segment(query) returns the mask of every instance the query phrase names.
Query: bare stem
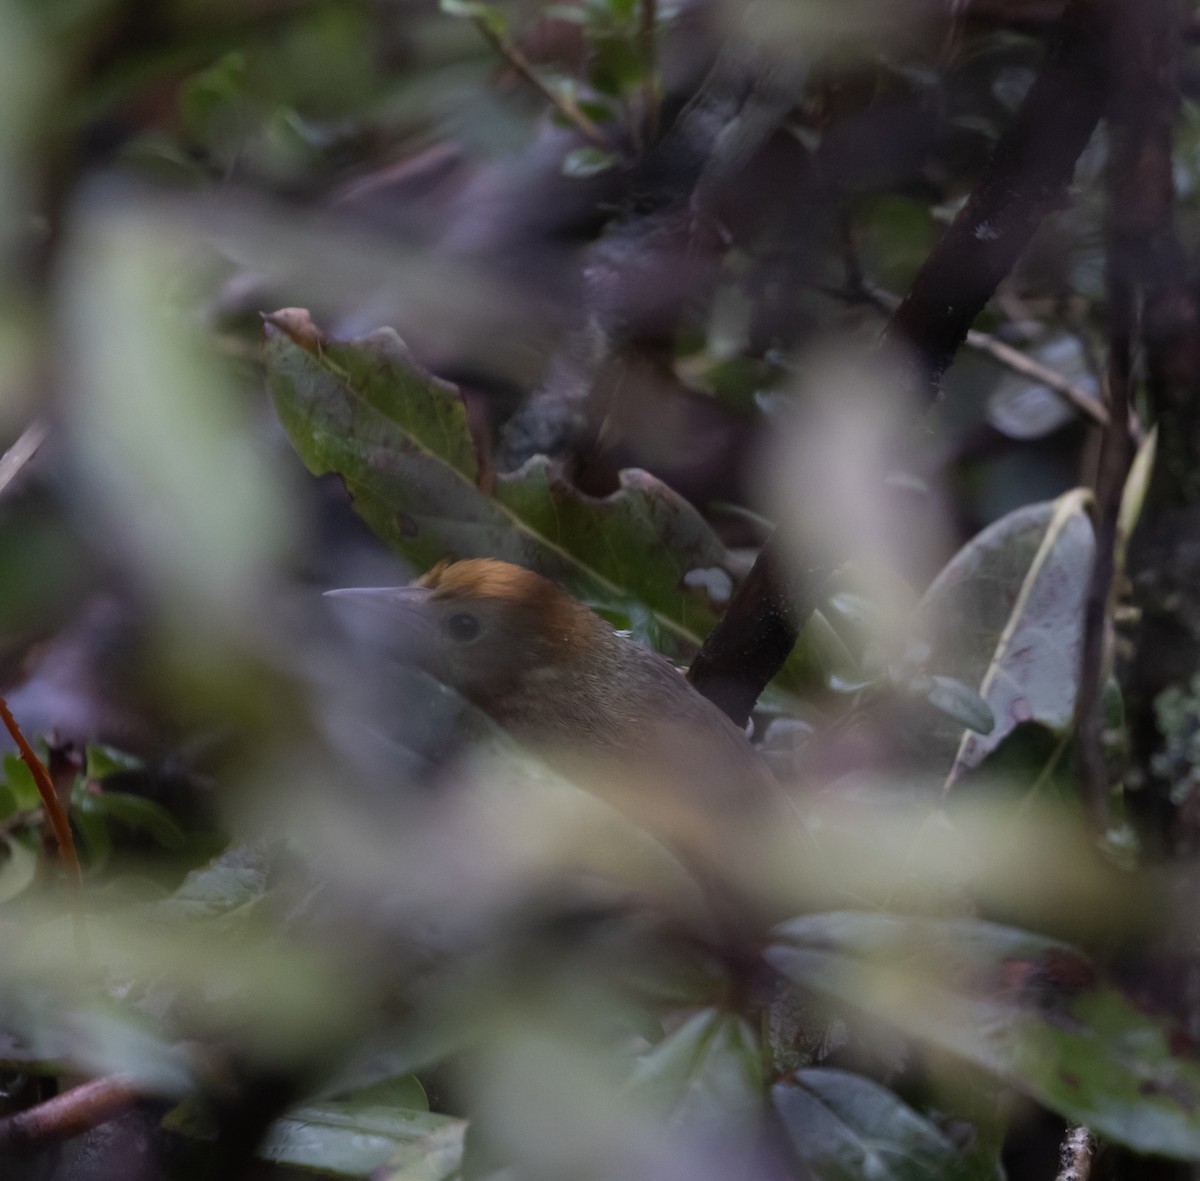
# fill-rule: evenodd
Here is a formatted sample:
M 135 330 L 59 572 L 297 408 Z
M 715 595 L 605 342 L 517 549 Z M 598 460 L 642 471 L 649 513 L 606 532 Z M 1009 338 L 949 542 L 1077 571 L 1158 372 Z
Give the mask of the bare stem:
M 1088 1181 L 1090 1175 L 1096 1149 L 1094 1137 L 1086 1127 L 1079 1125 L 1069 1127 L 1060 1149 L 1060 1168 L 1055 1181 Z
M 604 130 L 580 109 L 573 100 L 557 92 L 542 79 L 520 49 L 487 23 L 485 18 L 476 18 L 474 22 L 485 38 L 519 75 L 543 97 L 577 131 L 592 143 L 607 150 L 616 151 L 616 146 Z

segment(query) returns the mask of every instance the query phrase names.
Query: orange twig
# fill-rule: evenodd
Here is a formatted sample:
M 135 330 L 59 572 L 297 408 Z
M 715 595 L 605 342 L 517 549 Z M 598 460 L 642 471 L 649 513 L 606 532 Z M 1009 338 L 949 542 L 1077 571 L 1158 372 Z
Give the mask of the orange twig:
M 68 817 L 58 797 L 49 773 L 20 730 L 4 698 L 0 696 L 0 718 L 17 745 L 21 756 L 33 777 L 52 828 L 62 861 L 69 877 L 77 887 L 82 884 L 82 871 L 70 828 Z
M 107 1076 L 90 1081 L 65 1092 L 35 1107 L 0 1120 L 0 1147 L 33 1148 L 50 1141 L 67 1139 L 100 1126 L 132 1107 L 139 1097 L 139 1093 L 130 1081 L 119 1076 Z

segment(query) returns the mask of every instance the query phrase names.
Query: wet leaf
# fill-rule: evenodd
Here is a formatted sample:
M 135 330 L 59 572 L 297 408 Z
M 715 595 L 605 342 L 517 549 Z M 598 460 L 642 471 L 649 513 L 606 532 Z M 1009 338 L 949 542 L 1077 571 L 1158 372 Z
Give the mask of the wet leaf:
M 771 1087 L 771 1101 L 806 1176 L 833 1181 L 870 1177 L 875 1181 L 952 1181 L 973 1175 L 962 1155 L 931 1122 L 903 1103 L 894 1093 L 871 1080 L 845 1071 L 824 1068 L 799 1071 L 794 1078 Z
M 1091 570 L 1095 538 L 1087 511 L 1088 493 L 1076 489 L 1057 500 L 1024 507 L 999 520 L 970 541 L 941 572 L 917 607 L 917 631 L 928 635 L 932 650 L 926 665 L 931 673 L 950 676 L 977 691 L 994 716 L 995 725 L 987 734 L 945 730 L 932 736 L 940 755 L 952 761 L 948 783 L 981 763 L 1018 724 L 1034 721 L 1059 734 L 1071 725 L 1077 688 L 1084 601 Z
M 729 566 L 723 545 L 696 510 L 655 477 L 634 468 L 620 473 L 620 490 L 601 499 L 581 494 L 546 457 L 534 456 L 517 472 L 497 478 L 494 495 L 485 490 L 458 389 L 420 370 L 395 332 L 385 328 L 351 342 L 321 338 L 305 311 L 290 309 L 268 316 L 266 356 L 271 391 L 280 419 L 305 463 L 316 474 L 332 471 L 342 475 L 359 511 L 379 536 L 417 566 L 427 567 L 440 558 L 495 557 L 539 569 L 591 602 L 615 602 L 632 597 L 644 603 L 678 642 L 694 646 L 714 623 L 715 614 L 702 589 L 684 585 L 689 570 Z
M 1190 1042 L 1167 1022 L 1149 1014 L 1102 980 L 1082 953 L 1058 941 L 991 923 L 904 918 L 855 912 L 814 915 L 782 924 L 766 957 L 790 981 L 882 1018 L 909 1034 L 970 1061 L 1073 1122 L 1083 1123 L 1099 1135 L 1145 1153 L 1200 1160 L 1200 1062 Z

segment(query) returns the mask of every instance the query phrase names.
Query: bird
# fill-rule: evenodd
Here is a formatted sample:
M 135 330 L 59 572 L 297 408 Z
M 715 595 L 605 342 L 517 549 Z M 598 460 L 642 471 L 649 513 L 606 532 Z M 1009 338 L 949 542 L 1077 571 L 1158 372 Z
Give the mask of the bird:
M 327 593 L 373 608 L 389 627 L 403 631 L 406 658 L 464 697 L 558 771 L 612 803 L 660 839 L 708 880 L 730 877 L 729 868 L 752 857 L 763 828 L 778 819 L 783 792 L 746 734 L 663 656 L 614 631 L 610 624 L 551 580 L 522 566 L 488 558 L 439 563 L 410 586 L 341 589 Z

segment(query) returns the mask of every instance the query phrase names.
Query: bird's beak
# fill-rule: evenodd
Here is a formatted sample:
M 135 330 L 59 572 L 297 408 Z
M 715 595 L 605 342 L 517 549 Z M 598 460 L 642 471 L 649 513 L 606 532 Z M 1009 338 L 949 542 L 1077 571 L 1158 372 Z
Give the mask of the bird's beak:
M 406 664 L 429 665 L 436 655 L 437 641 L 433 618 L 425 606 L 432 592 L 429 588 L 416 586 L 347 588 L 327 591 L 325 595 L 333 600 L 335 611 L 348 635 L 380 653 L 386 653 Z
M 401 610 L 410 609 L 421 605 L 428 599 L 432 592 L 429 588 L 417 586 L 391 587 L 341 588 L 324 592 L 325 597 L 351 600 L 366 607 L 377 609 L 395 608 Z

